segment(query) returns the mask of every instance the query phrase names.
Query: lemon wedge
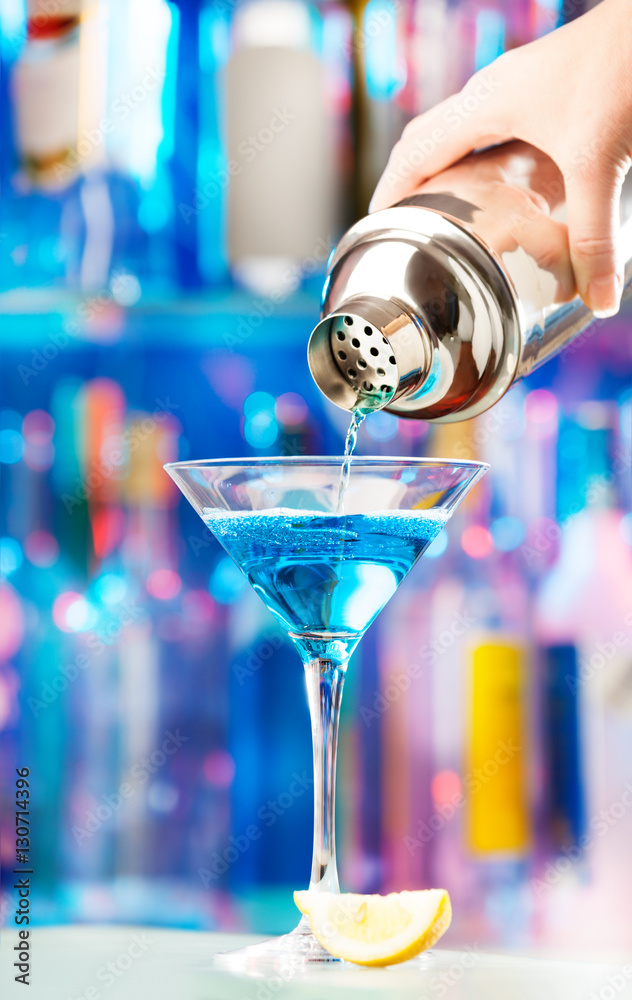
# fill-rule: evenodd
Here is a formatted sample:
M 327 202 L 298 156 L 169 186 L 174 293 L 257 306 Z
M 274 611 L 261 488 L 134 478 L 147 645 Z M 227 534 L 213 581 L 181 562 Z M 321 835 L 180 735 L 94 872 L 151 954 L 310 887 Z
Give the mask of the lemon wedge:
M 372 966 L 384 966 L 404 962 L 433 946 L 449 927 L 451 920 L 451 905 L 448 891 L 441 889 L 431 889 L 382 895 L 340 894 L 306 890 L 294 892 L 294 901 L 301 912 L 309 917 L 313 933 L 330 954 L 357 964 Z

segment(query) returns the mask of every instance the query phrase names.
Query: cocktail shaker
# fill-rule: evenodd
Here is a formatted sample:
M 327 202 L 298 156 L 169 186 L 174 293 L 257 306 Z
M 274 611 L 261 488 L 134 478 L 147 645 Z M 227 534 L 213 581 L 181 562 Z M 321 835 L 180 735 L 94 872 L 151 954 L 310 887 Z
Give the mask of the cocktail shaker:
M 472 155 L 431 180 L 396 205 L 363 218 L 344 234 L 330 258 L 323 294 L 321 320 L 311 335 L 307 352 L 310 369 L 319 388 L 332 402 L 345 409 L 384 409 L 397 415 L 432 421 L 459 421 L 478 415 L 496 403 L 513 384 L 559 352 L 595 319 L 575 292 L 565 224 L 565 182 L 554 162 L 526 143 L 514 142 Z M 625 263 L 625 290 L 632 276 L 632 183 L 625 183 L 621 201 L 621 250 Z

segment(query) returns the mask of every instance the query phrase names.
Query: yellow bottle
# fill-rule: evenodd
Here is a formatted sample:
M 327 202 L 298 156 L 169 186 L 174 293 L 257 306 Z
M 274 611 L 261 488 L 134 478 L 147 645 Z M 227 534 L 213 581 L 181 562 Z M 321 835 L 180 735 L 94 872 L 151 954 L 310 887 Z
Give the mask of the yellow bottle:
M 466 836 L 468 848 L 477 855 L 503 854 L 522 857 L 528 850 L 531 842 L 527 766 L 528 759 L 526 713 L 526 649 L 517 642 L 498 638 L 478 644 L 472 651 L 468 734 L 464 783 L 466 799 Z

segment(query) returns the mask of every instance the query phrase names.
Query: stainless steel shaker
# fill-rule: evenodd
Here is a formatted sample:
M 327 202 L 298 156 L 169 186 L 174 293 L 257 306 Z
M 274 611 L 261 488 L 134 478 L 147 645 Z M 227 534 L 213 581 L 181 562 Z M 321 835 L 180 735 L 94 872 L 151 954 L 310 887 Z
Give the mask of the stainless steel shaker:
M 565 228 L 565 183 L 558 169 L 548 157 L 523 142 L 514 142 L 472 155 L 431 180 L 398 204 L 362 219 L 344 234 L 330 258 L 322 302 L 322 319 L 311 335 L 307 352 L 310 369 L 318 386 L 331 401 L 346 410 L 383 408 L 398 415 L 433 421 L 460 421 L 482 413 L 500 399 L 512 384 L 558 353 L 593 321 L 593 315 L 575 293 Z M 626 290 L 632 275 L 632 182 L 625 185 L 621 201 L 622 237 Z

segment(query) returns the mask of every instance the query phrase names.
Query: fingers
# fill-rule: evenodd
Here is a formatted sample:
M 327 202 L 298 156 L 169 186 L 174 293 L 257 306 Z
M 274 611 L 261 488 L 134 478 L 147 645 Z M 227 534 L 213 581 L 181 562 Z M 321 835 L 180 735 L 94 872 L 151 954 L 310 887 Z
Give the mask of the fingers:
M 623 283 L 623 270 L 619 255 L 619 198 L 625 171 L 614 164 L 594 164 L 590 170 L 576 171 L 565 175 L 569 236 L 571 257 L 579 293 L 586 304 L 597 317 L 615 315 L 619 307 Z
M 446 100 L 428 112 L 412 120 L 406 127 L 401 138 L 392 151 L 386 168 L 375 190 L 369 210 L 373 212 L 393 204 L 412 192 L 420 183 L 449 166 L 475 149 L 507 138 L 497 127 L 490 131 L 488 113 L 495 85 L 492 76 L 487 81 L 473 79 L 464 91 Z

